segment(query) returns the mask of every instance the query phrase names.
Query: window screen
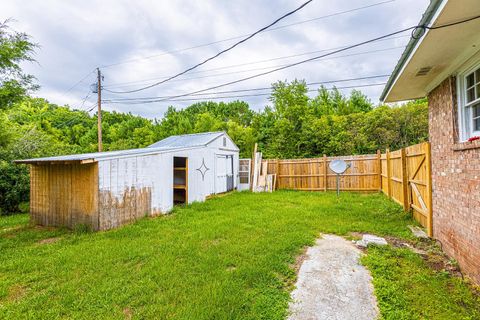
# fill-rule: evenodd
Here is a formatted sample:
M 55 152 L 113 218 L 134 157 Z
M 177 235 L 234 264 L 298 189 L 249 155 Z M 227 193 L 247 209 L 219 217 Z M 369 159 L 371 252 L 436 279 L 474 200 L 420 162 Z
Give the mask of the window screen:
M 468 73 L 464 76 L 464 81 L 462 87 L 464 98 L 461 105 L 461 112 L 465 120 L 461 128 L 464 135 L 465 139 L 480 132 L 480 68 L 478 68 L 472 72 Z

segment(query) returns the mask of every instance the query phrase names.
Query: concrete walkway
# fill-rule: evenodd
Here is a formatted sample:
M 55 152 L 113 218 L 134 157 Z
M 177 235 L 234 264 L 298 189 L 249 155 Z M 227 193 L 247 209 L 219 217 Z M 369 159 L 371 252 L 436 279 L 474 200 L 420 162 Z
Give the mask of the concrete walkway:
M 378 318 L 378 311 L 370 275 L 367 269 L 359 264 L 359 258 L 362 252 L 350 242 L 338 236 L 324 234 L 322 239 L 318 239 L 315 246 L 309 248 L 306 253 L 306 259 L 300 267 L 296 288 L 292 293 L 293 301 L 290 305 L 290 320 L 331 319 L 342 319 L 369 320 Z

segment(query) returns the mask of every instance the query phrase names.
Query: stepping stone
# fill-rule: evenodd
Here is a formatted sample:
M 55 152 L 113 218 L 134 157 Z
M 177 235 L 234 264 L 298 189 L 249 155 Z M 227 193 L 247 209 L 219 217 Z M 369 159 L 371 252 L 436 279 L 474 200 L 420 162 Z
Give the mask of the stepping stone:
M 388 244 L 386 240 L 384 238 L 368 234 L 364 234 L 361 240 L 360 240 L 356 242 L 357 246 L 366 248 L 367 246 L 371 244 L 378 245 L 386 245 Z
M 411 231 L 415 237 L 424 239 L 428 239 L 429 238 L 427 234 L 426 234 L 424 230 L 419 227 L 410 225 L 408 227 Z
M 362 253 L 354 244 L 341 237 L 332 235 L 324 235 L 322 239 L 318 239 L 315 246 L 309 248 L 306 253 L 306 258 L 300 268 L 295 290 L 291 293 L 292 301 L 289 306 L 289 320 L 337 319 L 346 320 L 350 319 L 361 320 L 377 319 L 379 314 L 370 274 L 366 268 L 359 263 L 359 259 Z

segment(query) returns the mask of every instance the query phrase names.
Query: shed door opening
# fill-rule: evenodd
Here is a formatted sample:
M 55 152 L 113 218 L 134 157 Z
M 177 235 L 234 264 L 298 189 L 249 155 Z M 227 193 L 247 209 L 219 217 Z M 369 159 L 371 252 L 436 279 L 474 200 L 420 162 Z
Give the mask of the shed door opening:
M 188 202 L 188 158 L 184 157 L 174 157 L 173 162 L 173 196 L 174 204 L 184 204 Z

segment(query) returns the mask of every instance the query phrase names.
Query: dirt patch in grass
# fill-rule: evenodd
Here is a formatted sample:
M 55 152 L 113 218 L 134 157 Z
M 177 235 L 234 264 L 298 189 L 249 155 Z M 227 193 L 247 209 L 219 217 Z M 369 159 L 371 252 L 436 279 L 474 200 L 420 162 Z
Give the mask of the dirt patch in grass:
M 8 291 L 7 301 L 12 302 L 16 302 L 20 300 L 25 296 L 27 292 L 27 288 L 21 285 L 17 284 L 11 286 Z
M 60 237 L 51 237 L 53 238 L 49 238 L 43 239 L 38 241 L 37 243 L 41 245 L 45 244 L 49 244 L 54 243 L 60 240 L 62 238 Z
M 450 275 L 463 278 L 461 271 L 456 261 L 447 256 L 442 250 L 440 246 L 433 240 L 429 239 L 420 239 L 416 241 L 410 241 L 393 237 L 385 237 L 388 243 L 397 248 L 407 248 L 416 253 L 421 257 L 430 268 L 437 272 L 448 272 Z
M 123 309 L 124 319 L 128 320 L 132 319 L 133 313 L 131 309 L 127 307 Z
M 15 238 L 17 235 L 26 230 L 27 230 L 28 226 L 21 225 L 17 225 L 19 226 L 15 226 L 6 228 L 0 230 L 0 237 L 11 239 Z
M 15 226 L 6 228 L 0 230 L 0 232 L 4 232 L 5 233 L 18 231 L 23 228 L 25 227 L 22 225 L 17 225 L 19 226 Z
M 8 239 L 12 239 L 16 237 L 16 233 L 14 232 L 10 233 L 1 234 L 0 237 L 2 237 Z
M 293 272 L 288 276 L 277 274 L 278 278 L 283 282 L 286 288 L 290 291 L 294 289 L 295 283 L 296 282 L 299 271 L 303 263 L 307 258 L 308 257 L 306 253 L 309 247 L 310 246 L 303 246 L 298 255 L 295 256 L 295 260 L 294 262 L 289 264 L 289 268 Z
M 441 261 L 433 261 L 426 259 L 427 265 L 432 269 L 438 272 L 439 271 L 441 271 L 445 269 L 445 264 Z
M 231 195 L 231 194 L 236 191 L 229 191 L 231 192 L 227 192 L 219 194 L 210 195 L 205 198 L 207 199 L 212 199 L 219 198 L 223 198 L 223 197 Z
M 454 276 L 463 278 L 463 275 L 458 264 L 455 260 L 450 258 L 447 254 L 443 252 L 441 248 L 435 241 L 429 240 L 424 240 L 418 242 L 415 247 L 419 250 L 426 252 L 426 254 L 423 254 L 422 257 L 429 267 L 437 271 L 445 271 Z
M 447 256 L 442 250 L 438 243 L 430 239 L 419 239 L 415 241 L 397 238 L 392 236 L 385 236 L 385 238 L 390 245 L 396 248 L 406 248 L 419 255 L 431 269 L 437 272 L 448 272 L 450 275 L 463 278 L 463 275 L 456 261 Z M 347 238 L 356 239 L 361 239 L 365 233 L 355 232 L 350 232 Z
M 224 239 L 220 238 L 217 238 L 213 239 L 209 239 L 205 240 L 202 242 L 202 246 L 204 249 L 208 249 L 212 247 L 215 247 L 221 244 Z
M 306 246 L 302 248 L 301 253 L 297 256 L 296 256 L 294 264 L 291 265 L 291 267 L 295 272 L 295 274 L 298 274 L 300 268 L 303 263 L 307 257 L 307 254 L 306 254 L 308 247 Z
M 364 234 L 365 233 L 355 232 L 349 232 L 347 237 L 346 238 L 350 240 L 358 240 L 362 239 L 362 238 Z
M 48 226 L 32 225 L 34 226 L 30 226 L 34 229 L 40 231 L 55 231 L 59 229 L 58 227 Z

